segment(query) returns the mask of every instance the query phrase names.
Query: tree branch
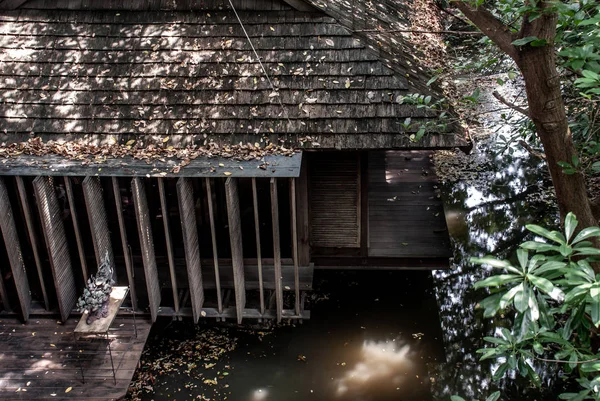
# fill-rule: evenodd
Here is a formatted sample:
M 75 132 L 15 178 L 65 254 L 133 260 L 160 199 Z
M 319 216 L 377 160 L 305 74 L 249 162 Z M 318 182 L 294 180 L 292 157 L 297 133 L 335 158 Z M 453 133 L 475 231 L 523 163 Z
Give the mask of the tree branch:
M 500 95 L 497 91 L 493 91 L 493 96 L 499 101 L 503 104 L 516 111 L 530 118 L 530 114 L 528 109 L 521 107 L 510 102 Z
M 519 57 L 517 48 L 511 43 L 514 41 L 515 37 L 508 26 L 494 16 L 493 14 L 483 7 L 473 8 L 465 2 L 460 0 L 455 3 L 457 8 L 476 26 L 495 43 L 507 54 L 516 61 Z
M 519 140 L 518 143 L 532 155 L 539 158 L 543 160 L 546 160 L 546 156 L 545 154 L 535 150 L 529 144 L 523 140 Z

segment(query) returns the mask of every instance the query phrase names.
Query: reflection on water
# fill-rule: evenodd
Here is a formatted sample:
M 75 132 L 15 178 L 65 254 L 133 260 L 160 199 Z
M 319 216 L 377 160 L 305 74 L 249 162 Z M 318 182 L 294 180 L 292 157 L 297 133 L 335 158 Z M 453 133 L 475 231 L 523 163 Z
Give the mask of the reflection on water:
M 361 360 L 340 379 L 336 383 L 337 388 L 336 393 L 337 398 L 343 400 L 361 400 L 368 399 L 369 395 L 383 393 L 390 389 L 398 391 L 408 375 L 414 370 L 414 364 L 412 360 L 409 345 L 401 345 L 394 340 L 383 341 L 365 341 L 362 346 L 361 353 Z

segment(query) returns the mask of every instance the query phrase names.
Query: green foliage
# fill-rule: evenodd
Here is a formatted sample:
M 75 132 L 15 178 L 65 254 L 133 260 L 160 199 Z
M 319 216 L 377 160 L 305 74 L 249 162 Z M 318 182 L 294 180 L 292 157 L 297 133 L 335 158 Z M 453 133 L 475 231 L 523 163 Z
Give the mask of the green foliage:
M 561 394 L 560 399 L 571 400 L 600 399 L 600 353 L 592 347 L 592 339 L 597 335 L 600 324 L 600 276 L 594 269 L 600 255 L 600 249 L 593 246 L 592 239 L 600 237 L 600 227 L 589 227 L 577 232 L 578 220 L 571 212 L 566 217 L 563 232 L 553 231 L 537 225 L 530 224 L 525 227 L 540 239 L 524 242 L 517 251 L 515 261 L 500 260 L 490 256 L 470 259 L 474 263 L 489 266 L 500 272 L 474 284 L 476 288 L 488 288 L 491 294 L 480 303 L 485 317 L 492 317 L 502 313 L 511 313 L 515 315 L 512 328 L 499 328 L 497 336 L 483 338 L 490 346 L 477 351 L 481 354 L 481 360 L 496 359 L 499 365 L 494 374 L 494 379 L 499 380 L 509 371 L 514 371 L 530 379 L 534 385 L 541 386 L 541 381 L 535 367 L 541 361 L 561 364 L 565 372 L 574 374 L 582 388 L 581 392 Z
M 500 396 L 500 392 L 498 391 L 496 391 L 485 399 L 485 401 L 495 401 L 499 400 Z M 455 396 L 451 396 L 451 401 L 466 401 L 465 399 L 459 396 L 453 395 Z M 478 401 L 476 399 L 472 401 Z

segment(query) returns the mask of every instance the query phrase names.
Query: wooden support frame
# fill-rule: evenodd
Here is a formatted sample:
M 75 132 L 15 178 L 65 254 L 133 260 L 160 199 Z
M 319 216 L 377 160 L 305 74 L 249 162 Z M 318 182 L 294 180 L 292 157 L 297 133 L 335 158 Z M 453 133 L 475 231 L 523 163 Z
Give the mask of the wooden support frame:
M 31 293 L 24 262 L 13 212 L 8 193 L 4 180 L 0 178 L 0 209 L 2 212 L 0 215 L 0 228 L 6 248 L 10 265 L 21 310 L 23 320 L 27 323 L 31 308 Z
M 114 195 L 116 210 L 120 233 L 121 243 L 123 251 L 127 276 L 129 285 L 130 295 L 133 311 L 137 310 L 137 298 L 135 286 L 135 278 L 132 263 L 130 256 L 125 224 L 123 216 L 123 209 L 119 183 L 117 177 L 112 177 L 113 195 Z
M 193 316 L 194 322 L 197 323 L 202 313 L 202 309 L 204 301 L 204 293 L 199 245 L 193 188 L 189 179 L 182 177 L 177 181 L 177 192 L 185 254 Z
M 310 219 L 309 212 L 309 197 L 308 174 L 308 157 L 303 157 L 300 176 L 295 180 L 296 198 L 296 203 L 297 209 L 296 213 L 297 219 L 297 231 L 298 239 L 297 243 L 298 249 L 298 262 L 300 266 L 308 266 L 310 263 L 310 230 L 309 223 Z
M 8 297 L 7 291 L 4 283 L 4 279 L 3 276 L 0 276 L 0 299 L 2 302 L 4 310 L 11 312 L 12 310 Z
M 84 282 L 88 283 L 87 282 L 89 276 L 87 266 L 83 242 L 78 222 L 77 212 L 75 207 L 75 203 L 71 179 L 70 177 L 64 177 L 66 191 L 71 215 L 72 222 L 76 239 L 78 251 Z
M 138 177 L 132 178 L 132 189 L 136 218 L 140 240 L 145 275 L 145 279 L 148 292 L 149 303 L 152 322 L 156 321 L 161 300 L 161 289 L 159 281 L 151 226 L 149 216 L 149 212 L 144 182 Z
M 28 235 L 32 249 L 38 277 L 46 310 L 50 310 L 50 305 L 44 278 L 41 259 L 39 252 L 39 246 L 32 215 L 23 178 L 20 176 L 16 176 L 15 178 L 27 229 Z
M 277 178 L 271 178 L 270 183 L 271 206 L 273 237 L 274 259 L 275 288 L 276 304 L 277 312 L 276 310 L 277 321 L 281 323 L 283 306 L 283 297 L 281 265 L 281 248 L 280 239 L 279 216 L 278 203 Z
M 265 307 L 264 292 L 262 272 L 262 254 L 261 249 L 260 228 L 258 204 L 257 185 L 255 176 L 252 180 L 253 207 L 254 211 L 255 237 L 256 237 L 257 263 L 259 283 L 260 299 L 260 310 L 261 314 L 265 314 Z
M 179 302 L 178 289 L 175 271 L 175 266 L 171 234 L 169 224 L 168 208 L 164 185 L 164 178 L 158 178 L 158 183 L 159 195 L 162 213 L 164 231 L 167 251 L 167 257 L 169 265 L 170 275 L 174 304 L 174 308 L 177 313 L 179 310 Z
M 217 298 L 217 304 L 219 313 L 223 312 L 222 293 L 220 279 L 217 244 L 216 233 L 214 219 L 214 209 L 212 197 L 212 188 L 210 178 L 205 178 L 205 182 L 206 186 L 209 217 L 209 221 L 211 230 L 211 236 L 212 244 L 216 286 Z
M 369 216 L 368 193 L 368 152 L 359 152 L 359 215 L 360 245 L 361 257 L 368 257 L 369 253 Z
M 108 253 L 109 260 L 114 264 L 114 256 L 111 242 L 107 216 L 104 201 L 104 193 L 99 177 L 88 176 L 83 181 L 82 186 L 87 212 L 97 265 L 99 266 Z
M 230 178 L 225 181 L 225 187 L 228 221 L 230 238 L 232 262 L 237 316 L 237 323 L 241 325 L 246 301 L 244 270 L 242 240 L 242 231 L 239 204 L 238 183 L 236 178 Z
M 297 218 L 296 195 L 296 178 L 289 178 L 290 192 L 290 210 L 291 220 L 292 242 L 292 253 L 294 264 L 294 279 L 295 301 L 295 311 L 299 316 L 301 312 L 300 291 L 299 266 L 298 239 L 297 226 Z
M 39 176 L 34 179 L 33 184 L 42 225 L 45 240 L 55 285 L 61 319 L 64 323 L 68 318 L 77 300 L 77 291 L 67 241 L 61 216 L 62 212 L 60 208 L 53 183 L 53 178 L 49 177 Z

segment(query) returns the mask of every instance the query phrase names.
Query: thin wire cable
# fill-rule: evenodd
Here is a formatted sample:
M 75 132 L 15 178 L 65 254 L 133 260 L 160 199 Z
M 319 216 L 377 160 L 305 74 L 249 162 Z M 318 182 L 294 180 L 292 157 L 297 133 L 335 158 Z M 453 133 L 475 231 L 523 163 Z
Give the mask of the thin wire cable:
M 274 86 L 269 76 L 267 71 L 260 58 L 246 30 L 244 25 L 233 4 L 232 0 L 229 0 L 229 3 L 243 31 L 257 59 L 268 82 L 273 91 L 277 94 L 277 98 L 286 119 L 291 125 L 291 120 L 288 115 L 287 110 L 284 106 L 279 95 L 279 93 Z

